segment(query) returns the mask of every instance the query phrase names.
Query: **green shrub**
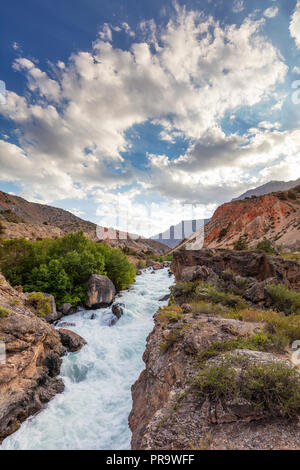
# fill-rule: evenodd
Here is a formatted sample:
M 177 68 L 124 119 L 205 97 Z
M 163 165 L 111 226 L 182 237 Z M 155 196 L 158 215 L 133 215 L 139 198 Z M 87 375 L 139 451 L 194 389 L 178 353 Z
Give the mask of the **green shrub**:
M 137 269 L 142 270 L 140 269 L 144 269 L 146 268 L 146 264 L 143 260 L 139 260 L 137 263 Z
M 223 228 L 220 232 L 218 238 L 218 242 L 222 242 L 221 241 L 225 236 L 226 238 L 226 236 L 228 232 L 228 228 Z
M 278 196 L 279 199 L 283 201 L 286 201 L 287 199 L 287 197 L 285 193 L 280 193 Z
M 8 309 L 2 306 L 0 306 L 0 319 L 2 319 L 6 318 L 10 315 L 11 311 Z
M 245 238 L 244 237 L 240 237 L 239 240 L 234 243 L 234 250 L 239 251 L 248 250 L 248 244 Z
M 162 308 L 159 309 L 158 314 L 159 321 L 163 323 L 167 323 L 170 321 L 177 321 L 183 318 L 183 312 L 181 308 L 175 305 L 171 305 L 173 306 L 166 306 Z
M 37 316 L 40 317 L 44 317 L 50 314 L 51 312 L 50 300 L 49 298 L 45 298 L 42 293 L 30 293 L 28 296 L 28 302 L 30 306 L 34 309 Z
M 300 314 L 300 293 L 290 289 L 282 284 L 275 285 L 270 283 L 266 288 L 267 291 L 271 296 L 274 308 L 287 314 Z
M 300 376 L 297 368 L 290 368 L 281 363 L 262 364 L 252 363 L 243 356 L 231 357 L 230 356 L 222 360 L 221 364 L 207 366 L 194 378 L 193 385 L 193 390 L 202 402 L 207 398 L 213 401 L 224 400 L 237 401 L 242 398 L 246 399 L 252 403 L 254 407 L 267 412 L 275 416 L 282 416 L 292 418 L 300 411 Z M 236 370 L 238 365 L 241 370 Z
M 87 300 L 86 287 L 86 282 L 92 274 L 107 274 L 114 284 L 117 290 L 121 290 L 127 287 L 134 281 L 136 270 L 127 257 L 120 249 L 115 249 L 104 243 L 96 243 L 86 238 L 83 232 L 68 234 L 62 238 L 53 240 L 47 239 L 32 242 L 24 239 L 0 240 L 0 268 L 7 280 L 14 286 L 21 285 L 26 292 L 44 292 L 53 295 L 58 305 L 67 302 L 74 304 L 83 303 Z
M 271 241 L 265 238 L 264 239 L 264 240 L 258 243 L 256 247 L 257 250 L 264 252 L 268 254 L 275 254 L 275 251 L 272 245 Z
M 297 196 L 295 192 L 293 191 L 289 191 L 288 194 L 288 198 L 294 200 L 298 199 L 297 198 Z

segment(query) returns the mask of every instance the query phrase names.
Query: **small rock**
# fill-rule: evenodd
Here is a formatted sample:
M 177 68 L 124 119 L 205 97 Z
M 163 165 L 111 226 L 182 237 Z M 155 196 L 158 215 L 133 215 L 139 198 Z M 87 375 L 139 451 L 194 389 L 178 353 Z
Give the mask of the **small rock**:
M 77 307 L 73 307 L 71 303 L 63 303 L 59 309 L 63 316 L 67 316 L 72 315 L 76 313 L 77 313 L 78 309 Z
M 61 328 L 71 327 L 75 327 L 76 325 L 75 323 L 63 322 L 61 324 L 60 322 L 58 326 Z
M 62 344 L 71 352 L 75 352 L 80 350 L 81 349 L 87 344 L 85 340 L 83 338 L 72 331 L 61 328 L 60 327 L 59 332 Z
M 117 303 L 112 306 L 112 313 L 119 319 L 121 318 L 124 312 L 125 304 L 123 303 Z
M 159 299 L 159 302 L 164 302 L 169 300 L 170 298 L 170 294 L 168 294 L 164 296 Z
M 185 304 L 181 305 L 181 307 L 184 313 L 187 314 L 192 312 L 192 309 L 190 304 Z

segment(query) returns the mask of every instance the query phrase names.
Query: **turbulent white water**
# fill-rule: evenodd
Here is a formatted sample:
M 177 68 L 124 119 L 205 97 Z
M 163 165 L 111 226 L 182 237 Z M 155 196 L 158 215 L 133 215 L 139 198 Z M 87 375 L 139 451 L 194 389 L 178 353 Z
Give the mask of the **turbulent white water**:
M 64 393 L 55 397 L 42 412 L 26 421 L 17 432 L 3 442 L 1 449 L 80 450 L 115 450 L 130 449 L 131 434 L 128 425 L 128 416 L 132 408 L 131 387 L 138 377 L 144 366 L 142 359 L 146 338 L 153 327 L 153 315 L 162 304 L 158 299 L 169 292 L 169 286 L 173 283 L 168 274 L 168 270 L 164 269 L 152 274 L 150 270 L 137 277 L 136 282 L 128 291 L 123 292 L 118 300 L 126 304 L 124 315 L 114 327 L 107 326 L 112 316 L 111 309 L 95 311 L 97 315 L 95 320 L 90 319 L 92 311 L 81 311 L 73 316 L 67 317 L 66 321 L 75 323 L 77 327 L 69 327 L 74 331 L 86 339 L 89 344 L 80 351 L 69 355 L 64 358 L 61 375 L 65 385 Z

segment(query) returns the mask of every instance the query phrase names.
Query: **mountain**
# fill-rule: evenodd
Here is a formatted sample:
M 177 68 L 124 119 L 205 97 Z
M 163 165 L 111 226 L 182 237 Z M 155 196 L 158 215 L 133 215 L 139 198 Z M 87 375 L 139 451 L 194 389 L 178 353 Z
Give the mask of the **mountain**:
M 166 246 L 158 242 L 104 227 L 100 227 L 93 223 L 82 219 L 65 210 L 37 203 L 28 202 L 23 198 L 0 191 L 0 234 L 5 238 L 12 238 L 23 237 L 30 240 L 35 240 L 39 238 L 50 238 L 61 237 L 69 233 L 77 232 L 83 230 L 86 236 L 95 241 L 100 241 L 97 232 L 103 234 L 103 240 L 114 247 L 127 248 L 138 251 L 152 251 L 159 255 L 164 254 L 167 250 Z
M 166 245 L 170 248 L 174 248 L 185 239 L 189 238 L 192 234 L 198 231 L 203 225 L 203 218 L 198 220 L 182 221 L 176 225 L 170 226 L 168 230 L 155 236 L 151 237 L 151 240 L 155 240 L 161 243 Z M 204 219 L 204 224 L 207 224 L 211 219 Z
M 257 243 L 261 241 L 265 238 L 287 249 L 294 250 L 300 249 L 300 186 L 288 191 L 279 192 L 257 197 L 255 196 L 249 199 L 239 200 L 224 204 L 219 207 L 214 214 L 211 220 L 205 227 L 204 242 L 204 246 L 208 248 L 217 248 L 222 249 L 227 248 L 232 249 L 236 241 L 242 236 L 246 238 L 250 247 L 256 247 Z M 178 245 L 175 250 L 185 247 L 190 243 L 190 249 L 197 238 L 201 237 L 201 233 L 199 232 L 194 234 L 187 240 Z M 193 249 L 200 249 L 196 245 Z
M 256 188 L 250 190 L 246 192 L 237 198 L 233 199 L 232 201 L 242 200 L 248 198 L 250 198 L 254 196 L 261 196 L 275 192 L 284 191 L 286 191 L 299 185 L 300 185 L 300 177 L 299 179 L 292 181 L 287 182 L 279 181 L 272 181 L 265 184 Z

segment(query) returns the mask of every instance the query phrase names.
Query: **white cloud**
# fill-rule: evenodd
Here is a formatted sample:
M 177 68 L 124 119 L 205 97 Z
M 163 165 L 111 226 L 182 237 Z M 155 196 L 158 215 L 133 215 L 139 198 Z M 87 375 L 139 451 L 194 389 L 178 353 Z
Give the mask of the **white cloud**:
M 299 66 L 295 66 L 292 71 L 292 72 L 296 74 L 300 74 L 300 67 Z
M 273 18 L 277 16 L 279 12 L 279 8 L 275 6 L 267 8 L 264 12 L 264 15 L 268 18 Z
M 290 33 L 291 35 L 294 39 L 298 48 L 300 48 L 300 0 L 298 0 L 296 6 L 295 10 L 291 18 L 290 27 Z
M 23 97 L 8 91 L 6 107 L 1 108 L 1 113 L 18 127 L 18 146 L 0 141 L 1 176 L 10 181 L 23 181 L 25 194 L 32 198 L 38 195 L 49 201 L 66 197 L 83 198 L 88 191 L 116 191 L 138 180 L 144 188 L 180 200 L 187 199 L 190 191 L 191 199 L 198 200 L 202 193 L 206 202 L 216 201 L 216 189 L 220 189 L 219 196 L 229 196 L 235 188 L 239 189 L 244 181 L 249 181 L 245 158 L 262 154 L 266 146 L 268 158 L 272 158 L 268 148 L 276 137 L 267 136 L 263 146 L 261 132 L 257 129 L 257 137 L 231 135 L 226 137 L 219 126 L 226 113 L 235 114 L 240 107 L 250 107 L 274 96 L 277 85 L 283 82 L 288 69 L 280 53 L 262 33 L 264 21 L 247 18 L 239 25 L 222 26 L 211 17 L 176 6 L 176 14 L 162 30 L 153 20 L 139 24 L 144 40 L 132 44 L 130 51 L 113 48 L 111 27 L 105 23 L 91 51 L 74 53 L 66 63 L 58 62 L 55 73 L 47 73 L 27 58 L 16 59 L 14 69 L 25 74 L 28 81 L 28 93 Z M 149 173 L 136 170 L 123 156 L 130 147 L 125 134 L 131 127 L 149 121 L 163 126 L 160 137 L 172 143 L 178 135 L 191 142 L 185 155 L 172 162 L 165 156 L 149 156 Z M 130 27 L 123 24 L 122 28 L 128 32 Z M 210 189 L 206 181 L 211 181 Z
M 245 9 L 244 0 L 235 0 L 233 4 L 233 6 L 232 10 L 234 13 L 238 13 L 243 11 Z

